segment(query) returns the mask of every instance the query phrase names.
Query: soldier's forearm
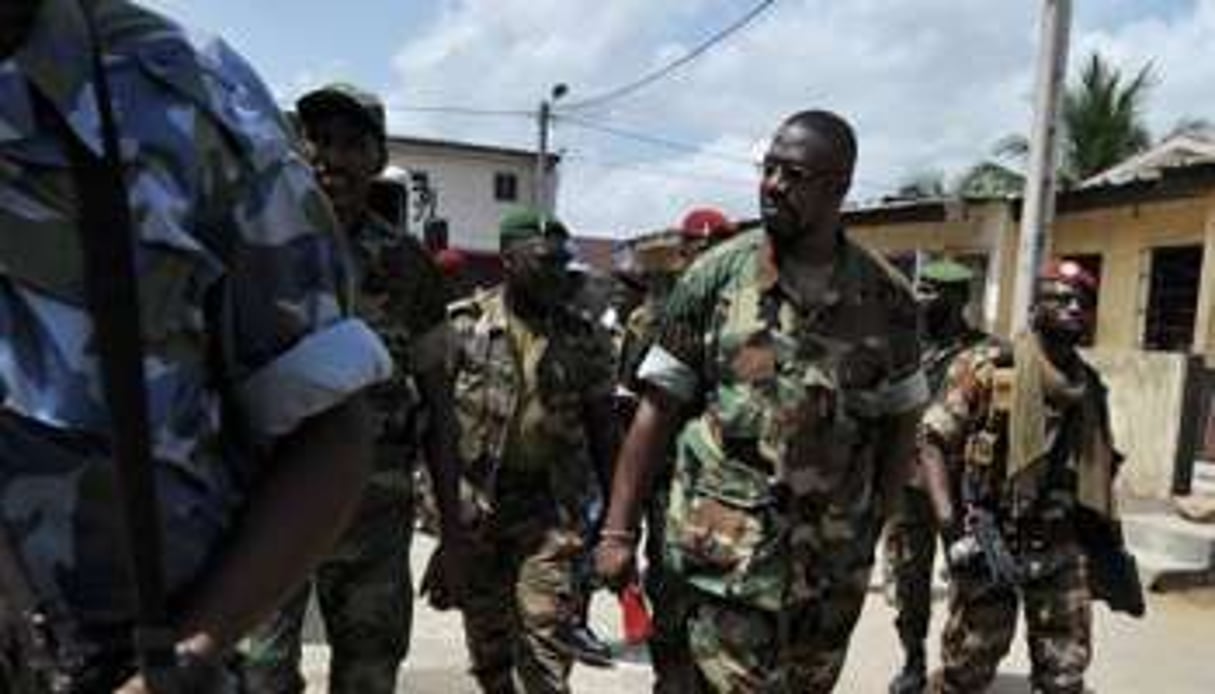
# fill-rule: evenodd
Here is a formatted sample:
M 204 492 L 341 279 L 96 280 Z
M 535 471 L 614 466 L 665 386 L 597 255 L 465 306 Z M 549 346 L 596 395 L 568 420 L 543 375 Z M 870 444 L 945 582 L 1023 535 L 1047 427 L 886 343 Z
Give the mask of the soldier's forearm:
M 247 505 L 248 511 L 224 555 L 197 592 L 180 624 L 183 642 L 199 653 L 227 648 L 248 631 L 302 581 L 315 564 L 334 544 L 356 507 L 371 466 L 372 427 L 362 396 L 357 396 L 308 420 L 276 446 L 267 477 Z
M 655 475 L 667 461 L 666 453 L 679 422 L 679 410 L 675 402 L 657 393 L 647 393 L 643 398 L 619 452 L 612 484 L 611 500 L 604 526 L 606 530 L 631 532 L 637 527 L 642 500 L 647 496 Z
M 919 460 L 923 476 L 925 490 L 931 502 L 935 517 L 941 526 L 945 527 L 957 521 L 950 479 L 943 452 L 937 443 L 926 441 L 921 444 L 919 451 Z
M 441 369 L 419 375 L 417 380 L 418 386 L 429 410 L 430 425 L 426 431 L 423 443 L 425 463 L 431 480 L 440 518 L 441 534 L 445 536 L 459 528 L 459 481 L 461 473 L 461 462 L 458 455 L 458 434 L 449 377 Z
M 612 399 L 608 396 L 594 399 L 587 403 L 585 410 L 589 446 L 592 460 L 600 487 L 605 496 L 611 494 L 611 490 L 614 462 L 619 451 L 621 423 L 615 409 Z

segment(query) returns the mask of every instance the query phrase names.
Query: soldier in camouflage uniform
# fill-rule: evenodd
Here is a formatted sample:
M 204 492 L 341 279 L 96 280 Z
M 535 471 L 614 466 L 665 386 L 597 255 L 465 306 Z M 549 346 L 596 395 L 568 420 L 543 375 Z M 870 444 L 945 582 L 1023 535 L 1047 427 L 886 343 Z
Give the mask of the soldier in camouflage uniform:
M 501 242 L 506 280 L 505 285 L 451 306 L 450 312 L 457 337 L 456 404 L 461 429 L 459 447 L 465 467 L 466 500 L 477 517 L 468 562 L 476 570 L 469 576 L 463 614 L 473 673 L 483 691 L 494 694 L 516 691 L 517 683 L 528 693 L 567 692 L 571 662 L 568 633 L 579 621 L 574 570 L 583 549 L 584 510 L 611 461 L 615 425 L 612 413 L 612 359 L 610 341 L 589 318 L 573 313 L 563 301 L 569 294 L 567 233 L 561 223 L 529 209 L 508 213 L 501 222 Z
M 0 3 L 0 353 L 0 517 L 39 597 L 74 640 L 89 672 L 84 691 L 113 691 L 133 669 L 131 641 L 134 601 L 113 475 L 92 324 L 82 293 L 79 198 L 71 141 L 101 153 L 92 50 L 102 50 L 124 157 L 124 175 L 136 242 L 152 456 L 162 520 L 164 576 L 181 653 L 208 660 L 224 652 L 298 582 L 330 545 L 357 498 L 369 461 L 370 426 L 353 395 L 387 376 L 392 365 L 381 343 L 362 321 L 346 315 L 333 259 L 337 256 L 335 220 L 309 168 L 294 149 L 272 97 L 246 63 L 222 42 L 187 32 L 172 21 L 122 0 L 18 0 Z M 20 693 L 34 663 L 29 654 L 14 650 L 9 623 L 0 629 L 0 690 Z M 90 40 L 85 7 L 94 18 L 99 43 Z M 144 691 L 141 681 L 131 680 L 123 693 Z
M 680 429 L 667 511 L 666 567 L 694 596 L 684 621 L 698 680 L 686 689 L 728 692 L 823 692 L 831 690 L 843 665 L 849 638 L 862 607 L 884 510 L 904 484 L 920 410 L 929 393 L 919 363 L 917 312 L 912 290 L 900 275 L 841 231 L 840 209 L 851 180 L 857 147 L 851 128 L 835 114 L 812 110 L 791 116 L 778 130 L 765 159 L 760 194 L 765 228 L 740 235 L 702 256 L 682 277 L 667 305 L 657 340 L 640 368 L 639 378 L 647 387 L 618 461 L 611 503 L 597 554 L 598 570 L 615 585 L 632 574 L 637 518 L 650 481 L 662 466 L 669 440 Z
M 951 365 L 944 385 L 923 421 L 922 464 L 949 472 L 953 484 L 928 488 L 935 494 L 942 488 L 956 490 L 952 497 L 933 499 L 942 521 L 952 573 L 949 619 L 942 638 L 942 670 L 934 676 L 933 691 L 968 693 L 986 690 L 1009 647 L 1016 628 L 1019 602 L 1024 604 L 1034 692 L 1077 693 L 1084 691 L 1084 672 L 1091 658 L 1090 559 L 1087 529 L 1111 523 L 1115 513 L 1112 485 L 1119 458 L 1110 441 L 1106 390 L 1098 374 L 1084 362 L 1074 347 L 1087 329 L 1095 296 L 1096 281 L 1074 262 L 1053 263 L 1038 281 L 1031 332 L 1018 337 L 1014 345 L 979 345 L 961 353 Z M 995 529 L 995 542 L 1004 547 L 1014 563 L 1012 580 L 976 560 L 979 524 L 987 519 Z
M 636 380 L 637 370 L 657 336 L 661 312 L 679 276 L 700 253 L 732 237 L 737 228 L 721 215 L 711 226 L 691 227 L 685 224 L 678 232 L 638 243 L 634 250 L 636 261 L 643 275 L 647 291 L 644 301 L 629 315 L 618 366 L 618 379 L 631 402 L 629 415 L 635 411 L 638 392 L 643 388 Z M 682 601 L 679 581 L 664 574 L 665 505 L 670 485 L 670 474 L 662 474 L 654 481 L 645 512 L 645 559 L 644 587 L 653 615 L 653 630 L 647 643 L 654 675 L 653 692 L 677 694 L 686 690 L 683 679 L 691 669 L 682 622 Z
M 932 600 L 932 572 L 936 556 L 937 532 L 935 517 L 922 474 L 916 474 L 904 490 L 902 503 L 887 526 L 884 550 L 894 587 L 897 631 L 905 654 L 905 665 L 889 686 L 891 694 L 919 694 L 927 684 L 925 644 L 930 624 Z M 967 324 L 964 313 L 970 297 L 969 287 L 974 274 L 965 266 L 949 260 L 940 260 L 926 264 L 920 271 L 917 288 L 924 321 L 925 350 L 923 365 L 931 393 L 937 393 L 943 384 L 948 367 L 959 353 L 985 339 L 986 335 Z
M 398 367 L 392 379 L 372 389 L 371 400 L 378 422 L 375 468 L 355 518 L 332 555 L 319 566 L 314 577 L 252 638 L 247 651 L 250 689 L 267 694 L 286 694 L 303 691 L 304 682 L 299 673 L 300 639 L 308 599 L 314 586 L 330 645 L 329 691 L 339 694 L 386 694 L 396 689 L 397 670 L 407 651 L 412 618 L 412 591 L 408 557 L 414 519 L 412 486 L 419 398 L 422 394 L 428 413 L 426 461 L 438 492 L 441 519 L 455 517 L 454 419 L 445 364 L 449 338 L 443 277 L 418 241 L 370 212 L 367 189 L 386 162 L 384 112 L 377 98 L 352 86 L 336 84 L 308 93 L 297 104 L 303 134 L 323 185 L 348 233 L 356 310 L 385 341 Z M 450 541 L 454 523 L 442 522 L 443 538 Z

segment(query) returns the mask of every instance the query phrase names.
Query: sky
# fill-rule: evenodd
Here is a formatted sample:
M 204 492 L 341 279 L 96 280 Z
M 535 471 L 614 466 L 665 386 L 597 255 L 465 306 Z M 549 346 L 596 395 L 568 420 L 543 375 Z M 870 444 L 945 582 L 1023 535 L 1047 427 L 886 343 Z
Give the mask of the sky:
M 739 218 L 756 214 L 757 162 L 771 133 L 786 115 L 808 108 L 826 108 L 846 116 L 858 130 L 861 156 L 852 194 L 854 203 L 877 199 L 920 174 L 939 172 L 952 179 L 989 154 L 998 139 L 1028 131 L 1041 0 L 778 0 L 756 20 L 671 76 L 617 101 L 584 110 L 566 106 L 611 90 L 675 59 L 753 8 L 754 0 L 394 0 L 144 0 L 193 27 L 221 35 L 249 59 L 285 105 L 309 88 L 340 78 L 379 92 L 388 104 L 391 133 L 530 148 L 536 144 L 535 108 L 554 84 L 565 83 L 570 92 L 557 103 L 552 147 L 563 155 L 558 212 L 578 233 L 622 237 L 674 224 L 691 207 L 711 205 Z M 1158 136 L 1184 118 L 1215 118 L 1215 0 L 1075 0 L 1071 53 L 1072 72 L 1095 49 L 1129 73 L 1150 62 L 1156 75 L 1146 116 Z M 469 116 L 420 110 L 437 106 L 524 113 Z

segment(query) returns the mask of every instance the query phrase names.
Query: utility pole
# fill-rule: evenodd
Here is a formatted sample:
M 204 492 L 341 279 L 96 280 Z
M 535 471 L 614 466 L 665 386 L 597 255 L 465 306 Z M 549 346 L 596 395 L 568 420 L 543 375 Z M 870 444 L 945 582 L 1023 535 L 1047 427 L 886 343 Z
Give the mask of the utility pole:
M 1069 48 L 1072 7 L 1071 0 L 1043 0 L 1040 42 L 1034 104 L 1034 120 L 1030 143 L 1029 161 L 1022 213 L 1013 299 L 1012 335 L 1027 329 L 1036 275 L 1039 271 L 1044 249 L 1050 246 L 1050 230 L 1055 211 L 1059 133 L 1059 107 L 1065 84 Z
M 535 207 L 547 213 L 552 213 L 555 201 L 550 199 L 548 188 L 549 131 L 552 123 L 552 104 L 569 92 L 567 86 L 563 82 L 553 86 L 548 97 L 542 100 L 539 106 L 537 114 L 538 132 L 538 142 L 534 176 L 532 202 Z

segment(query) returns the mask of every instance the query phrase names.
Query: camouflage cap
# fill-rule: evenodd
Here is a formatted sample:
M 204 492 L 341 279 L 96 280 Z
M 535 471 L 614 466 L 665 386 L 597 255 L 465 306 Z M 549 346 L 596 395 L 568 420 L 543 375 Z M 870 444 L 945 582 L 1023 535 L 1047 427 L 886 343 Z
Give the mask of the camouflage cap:
M 568 237 L 569 233 L 567 228 L 556 218 L 537 209 L 528 207 L 518 207 L 510 210 L 502 217 L 499 226 L 499 237 L 500 247 L 504 247 L 517 242 L 550 236 Z
M 950 259 L 941 259 L 925 264 L 920 271 L 920 279 L 942 284 L 956 284 L 969 283 L 974 277 L 974 272 L 968 267 Z
M 306 124 L 310 120 L 335 111 L 343 111 L 358 116 L 368 128 L 381 140 L 386 139 L 386 117 L 384 105 L 377 96 L 348 83 L 333 83 L 312 91 L 299 98 L 296 103 L 296 109 L 302 122 Z

